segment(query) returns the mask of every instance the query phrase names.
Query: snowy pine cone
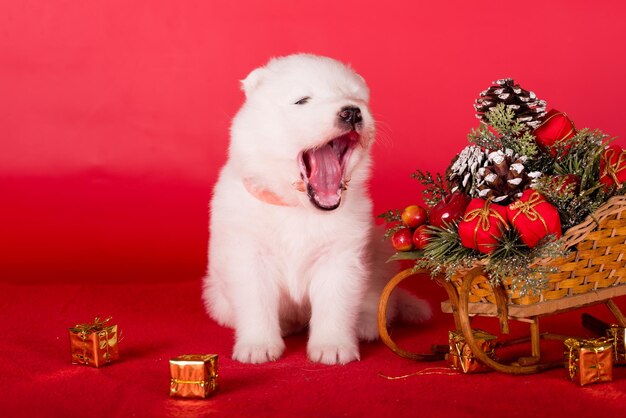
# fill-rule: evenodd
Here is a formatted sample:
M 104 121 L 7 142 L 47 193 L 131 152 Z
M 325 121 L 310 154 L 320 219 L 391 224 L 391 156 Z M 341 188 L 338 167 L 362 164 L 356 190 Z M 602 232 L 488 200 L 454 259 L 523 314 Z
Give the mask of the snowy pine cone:
M 486 163 L 476 172 L 476 187 L 477 195 L 482 198 L 491 200 L 495 203 L 502 204 L 507 204 L 520 196 L 524 190 L 530 186 L 532 180 L 540 176 L 541 172 L 532 172 L 528 173 L 524 165 L 526 161 L 527 157 L 514 154 L 513 150 L 508 149 L 491 152 L 488 154 Z
M 475 100 L 474 107 L 476 111 L 476 117 L 485 123 L 489 123 L 487 116 L 488 112 L 500 103 L 504 103 L 506 107 L 514 112 L 517 120 L 524 123 L 531 128 L 535 128 L 541 124 L 541 119 L 546 113 L 546 102 L 538 99 L 534 93 L 521 88 L 519 84 L 515 84 L 514 80 L 510 78 L 506 78 L 495 81 L 491 87 L 480 93 L 480 97 Z

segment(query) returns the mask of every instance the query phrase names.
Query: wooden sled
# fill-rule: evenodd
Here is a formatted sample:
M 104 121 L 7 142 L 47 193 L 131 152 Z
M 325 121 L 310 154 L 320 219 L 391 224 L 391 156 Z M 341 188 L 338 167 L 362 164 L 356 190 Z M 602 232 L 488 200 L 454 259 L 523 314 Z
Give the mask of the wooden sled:
M 546 265 L 558 267 L 558 272 L 551 275 L 547 288 L 538 295 L 524 296 L 513 290 L 510 281 L 492 287 L 480 263 L 467 271 L 458 272 L 448 281 L 441 277 L 434 278 L 446 289 L 449 299 L 441 304 L 443 312 L 453 313 L 456 329 L 461 331 L 474 356 L 496 371 L 514 374 L 530 374 L 557 367 L 562 367 L 563 362 L 546 362 L 541 359 L 540 340 L 545 339 L 564 339 L 561 335 L 539 332 L 539 318 L 593 305 L 604 303 L 613 315 L 620 326 L 626 327 L 626 318 L 612 299 L 626 294 L 626 211 L 626 196 L 615 196 L 583 222 L 569 229 L 563 237 L 567 247 L 574 249 L 566 259 L 538 261 Z M 528 341 L 532 344 L 529 357 L 523 357 L 512 363 L 503 363 L 490 357 L 480 349 L 474 338 L 470 319 L 475 316 L 498 317 L 502 334 L 509 334 L 509 319 L 528 323 L 530 327 L 529 337 L 497 344 L 505 346 Z M 418 354 L 402 349 L 391 339 L 386 326 L 386 310 L 389 297 L 397 285 L 409 277 L 429 272 L 407 269 L 394 276 L 385 287 L 380 299 L 378 314 L 378 327 L 382 341 L 400 356 L 420 361 L 441 360 L 443 356 L 440 349 L 428 354 Z

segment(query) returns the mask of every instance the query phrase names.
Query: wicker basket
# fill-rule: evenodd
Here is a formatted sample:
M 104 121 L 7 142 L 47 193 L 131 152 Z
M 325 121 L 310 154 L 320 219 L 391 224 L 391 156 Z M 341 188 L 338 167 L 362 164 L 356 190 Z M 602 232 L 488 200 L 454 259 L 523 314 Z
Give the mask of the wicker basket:
M 567 230 L 563 237 L 567 247 L 575 249 L 568 257 L 561 259 L 539 261 L 544 265 L 556 266 L 560 271 L 549 276 L 549 282 L 546 289 L 541 294 L 521 297 L 517 291 L 511 291 L 511 280 L 503 282 L 503 286 L 510 304 L 526 305 L 573 296 L 604 288 L 626 284 L 626 212 L 626 196 L 616 196 L 610 199 L 593 214 L 587 217 L 585 221 Z M 486 276 L 479 276 L 474 280 L 469 298 L 469 302 L 496 304 L 495 296 Z M 465 272 L 459 272 L 452 277 L 453 283 L 459 291 Z

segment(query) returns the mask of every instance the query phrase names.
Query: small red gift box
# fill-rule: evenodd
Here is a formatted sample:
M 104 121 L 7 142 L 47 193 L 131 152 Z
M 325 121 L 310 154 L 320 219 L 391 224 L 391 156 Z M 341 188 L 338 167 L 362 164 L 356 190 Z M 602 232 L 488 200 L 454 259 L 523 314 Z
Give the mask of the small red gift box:
M 554 206 L 547 202 L 543 196 L 536 191 L 531 189 L 527 189 L 518 200 L 514 202 L 507 207 L 507 214 L 512 226 L 519 232 L 521 240 L 530 248 L 535 247 L 540 240 L 549 234 L 555 235 L 557 238 L 561 236 L 561 225 L 558 211 Z
M 507 218 L 507 212 L 505 207 L 480 198 L 475 198 L 470 202 L 462 219 L 458 226 L 458 232 L 463 246 L 477 250 L 485 254 L 488 254 L 495 250 L 499 239 L 508 227 Z
M 542 148 L 549 151 L 552 156 L 555 157 L 557 152 L 555 145 L 572 137 L 576 134 L 576 130 L 574 124 L 565 113 L 552 109 L 547 113 L 542 122 L 533 132 L 537 143 Z M 568 149 L 567 145 L 564 150 Z
M 600 174 L 601 172 L 600 182 L 609 186 L 616 186 L 619 190 L 622 186 L 622 185 L 626 180 L 626 151 L 616 144 L 613 144 L 606 147 L 602 154 L 600 161 Z

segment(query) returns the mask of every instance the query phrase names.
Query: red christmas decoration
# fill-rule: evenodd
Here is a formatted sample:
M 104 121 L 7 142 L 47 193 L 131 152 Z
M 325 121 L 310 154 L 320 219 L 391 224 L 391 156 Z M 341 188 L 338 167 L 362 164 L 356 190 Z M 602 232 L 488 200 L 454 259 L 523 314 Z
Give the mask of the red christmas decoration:
M 413 249 L 413 231 L 409 228 L 401 228 L 394 233 L 391 237 L 392 246 L 398 251 L 409 251 Z
M 492 203 L 490 200 L 485 200 L 478 198 L 471 200 L 463 217 L 458 227 L 458 232 L 463 246 L 477 250 L 484 254 L 488 254 L 495 250 L 499 239 L 508 227 L 506 207 Z
M 422 250 L 426 247 L 431 237 L 430 233 L 428 231 L 428 225 L 421 225 L 414 231 L 413 236 L 413 244 L 415 249 Z
M 616 186 L 619 190 L 622 186 L 622 183 L 626 182 L 626 151 L 616 144 L 613 144 L 606 147 L 602 154 L 600 161 L 600 182 L 609 186 Z
M 568 139 L 572 137 L 576 134 L 576 130 L 574 124 L 565 113 L 552 109 L 547 113 L 542 122 L 533 132 L 537 143 L 544 151 L 548 151 L 553 157 L 556 157 L 556 153 L 555 144 Z
M 515 201 L 507 207 L 507 214 L 511 224 L 519 233 L 522 241 L 530 248 L 535 247 L 540 240 L 549 234 L 554 234 L 558 239 L 561 235 L 561 224 L 559 215 L 556 207 L 546 201 L 544 197 L 538 192 L 529 188 L 522 195 L 519 200 Z
M 434 226 L 441 227 L 451 224 L 462 218 L 471 198 L 462 192 L 458 191 L 452 194 L 447 196 L 443 199 L 430 210 L 429 219 L 429 223 Z

